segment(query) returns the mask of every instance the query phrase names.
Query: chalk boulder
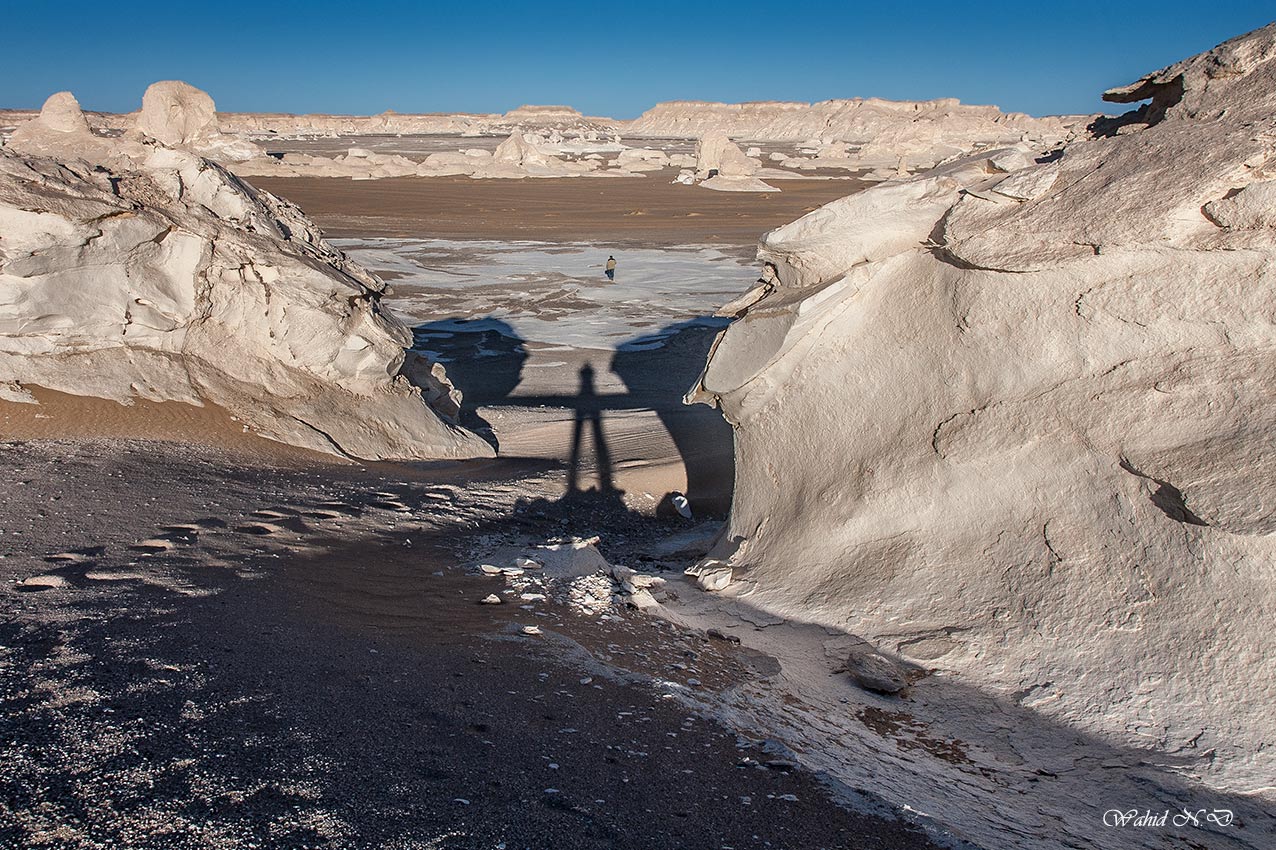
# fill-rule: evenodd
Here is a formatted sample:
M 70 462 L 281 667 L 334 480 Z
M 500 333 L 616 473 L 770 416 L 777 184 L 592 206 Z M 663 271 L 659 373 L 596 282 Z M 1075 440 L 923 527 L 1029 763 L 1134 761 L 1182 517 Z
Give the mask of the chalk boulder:
M 725 133 L 719 130 L 714 130 L 707 133 L 698 141 L 696 149 L 696 170 L 698 179 L 707 179 L 714 172 L 722 176 L 735 177 L 748 177 L 754 174 L 761 166 L 760 162 L 747 156 Z
M 908 686 L 908 671 L 904 666 L 882 654 L 868 642 L 853 635 L 838 643 L 844 644 L 841 648 L 844 653 L 842 664 L 834 670 L 846 673 L 860 687 L 873 692 L 889 695 L 897 694 Z
M 139 131 L 169 146 L 176 147 L 189 146 L 219 134 L 215 103 L 209 94 L 182 81 L 161 81 L 152 84 L 145 91 L 136 127 Z
M 542 152 L 536 145 L 535 137 L 517 130 L 499 144 L 493 154 L 493 158 L 498 162 L 524 167 L 531 166 L 547 166 L 550 157 Z
M 54 94 L 47 98 L 37 118 L 32 122 L 45 131 L 69 134 L 89 134 L 90 128 L 77 100 L 70 91 L 62 91 Z

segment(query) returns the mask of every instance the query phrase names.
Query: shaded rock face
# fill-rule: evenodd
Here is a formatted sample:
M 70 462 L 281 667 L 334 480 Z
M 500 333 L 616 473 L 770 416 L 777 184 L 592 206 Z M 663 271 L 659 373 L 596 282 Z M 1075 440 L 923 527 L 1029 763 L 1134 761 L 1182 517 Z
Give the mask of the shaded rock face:
M 757 583 L 750 602 L 786 617 L 849 630 L 904 658 L 937 633 L 947 637 L 925 661 L 1091 732 L 1186 759 L 1209 783 L 1238 790 L 1271 785 L 1276 683 L 1266 671 L 1276 647 L 1268 621 L 1276 599 L 1276 475 L 1276 228 L 1276 32 L 1273 25 L 1116 90 L 1115 99 L 1154 98 L 1120 133 L 1074 142 L 1057 158 L 981 154 L 835 202 L 763 237 L 759 256 L 777 265 L 779 286 L 759 295 L 723 334 L 692 397 L 718 404 L 736 427 L 736 494 L 727 537 L 740 545 L 728 559 L 737 577 Z
M 113 146 L 108 161 L 90 163 L 0 152 L 0 381 L 128 402 L 131 398 L 217 403 L 264 436 L 312 449 L 364 458 L 438 458 L 491 454 L 486 443 L 447 422 L 403 373 L 410 332 L 378 304 L 385 285 L 325 242 L 318 230 L 294 205 L 254 189 L 215 164 L 186 151 L 123 140 Z M 427 391 L 446 414 L 455 408 L 440 371 L 428 369 Z

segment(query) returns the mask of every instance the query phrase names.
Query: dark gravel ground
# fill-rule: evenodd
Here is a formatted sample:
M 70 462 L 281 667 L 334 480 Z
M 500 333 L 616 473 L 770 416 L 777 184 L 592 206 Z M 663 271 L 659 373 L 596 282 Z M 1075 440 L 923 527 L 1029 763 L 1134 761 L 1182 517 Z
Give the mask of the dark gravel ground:
M 352 471 L 247 469 L 208 451 L 158 445 L 6 444 L 11 474 L 3 489 L 0 578 L 0 847 L 665 848 L 931 848 L 924 836 L 899 821 L 841 808 L 820 781 L 672 698 L 643 673 L 606 667 L 581 645 L 674 640 L 665 625 L 617 630 L 591 620 L 555 627 L 566 615 L 542 617 L 543 637 L 517 634 L 528 613 L 514 606 L 478 606 L 490 586 L 459 571 L 441 532 L 470 494 L 431 523 L 378 520 L 320 532 L 308 507 L 344 504 L 351 517 L 377 518 L 366 492 L 388 483 Z M 241 524 L 266 505 L 278 512 L 267 535 Z M 150 555 L 129 547 L 157 534 L 182 545 Z M 64 586 L 39 590 L 16 583 L 37 574 L 56 576 Z M 48 562 L 44 558 L 76 549 L 79 557 Z

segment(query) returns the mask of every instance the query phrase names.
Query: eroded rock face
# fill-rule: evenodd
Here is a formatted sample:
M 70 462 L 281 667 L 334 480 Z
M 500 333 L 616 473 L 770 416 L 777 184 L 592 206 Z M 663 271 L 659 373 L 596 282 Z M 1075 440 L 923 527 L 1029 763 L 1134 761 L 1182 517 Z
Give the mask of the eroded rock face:
M 1271 564 L 1276 561 L 1276 348 L 1276 191 L 1276 27 L 1272 25 L 1117 90 L 1118 99 L 1152 97 L 1153 103 L 1117 133 L 1074 142 L 1055 158 L 986 154 L 835 202 L 764 237 L 759 256 L 777 264 L 780 284 L 754 301 L 722 336 L 694 396 L 718 403 L 737 429 L 736 494 L 727 537 L 740 547 L 728 559 L 737 579 L 756 583 L 750 602 L 779 615 L 844 629 L 906 659 L 916 646 L 929 646 L 924 662 L 1125 745 L 1174 753 L 1216 786 L 1246 790 L 1271 784 L 1276 683 L 1265 670 L 1276 650 L 1268 614 L 1276 603 Z
M 378 304 L 385 285 L 325 242 L 318 230 L 294 205 L 247 185 L 220 166 L 191 153 L 150 143 L 119 141 L 106 162 L 60 161 L 0 149 L 0 382 L 19 387 L 30 385 L 124 402 L 134 398 L 219 404 L 264 436 L 316 450 L 365 458 L 464 457 L 491 454 L 487 444 L 443 419 L 455 407 L 444 377 L 425 367 L 427 392 L 439 405 L 441 416 L 403 373 L 410 332 Z

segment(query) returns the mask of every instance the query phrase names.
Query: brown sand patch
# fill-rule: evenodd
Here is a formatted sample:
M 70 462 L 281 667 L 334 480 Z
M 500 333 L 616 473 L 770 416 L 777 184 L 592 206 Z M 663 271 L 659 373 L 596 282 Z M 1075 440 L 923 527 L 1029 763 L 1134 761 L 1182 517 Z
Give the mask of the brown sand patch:
M 607 242 L 615 245 L 653 247 L 695 244 L 737 245 L 750 253 L 762 233 L 791 221 L 824 204 L 863 189 L 867 184 L 857 179 L 768 181 L 783 191 L 772 193 L 731 193 L 673 184 L 662 173 L 639 179 L 576 178 L 572 179 L 476 180 L 463 177 L 407 178 L 360 181 L 338 178 L 250 178 L 254 185 L 298 203 L 331 237 L 366 236 L 504 239 Z
M 139 399 L 128 405 L 105 399 L 72 395 L 29 385 L 24 387 L 40 403 L 34 404 L 0 400 L 0 439 L 19 440 L 49 440 L 91 438 L 118 438 L 191 443 L 212 446 L 288 465 L 344 464 L 342 459 L 273 441 L 246 430 L 245 424 L 224 408 L 208 403 L 201 407 L 174 401 L 158 402 Z

